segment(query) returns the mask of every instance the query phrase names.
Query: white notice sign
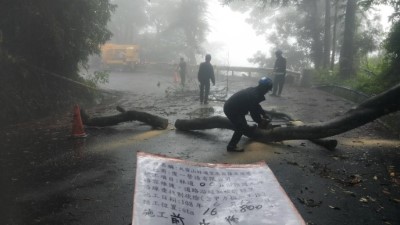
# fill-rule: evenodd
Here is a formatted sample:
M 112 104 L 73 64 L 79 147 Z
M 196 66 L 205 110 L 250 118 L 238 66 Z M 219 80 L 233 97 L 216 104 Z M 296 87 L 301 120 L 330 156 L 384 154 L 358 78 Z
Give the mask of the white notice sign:
M 305 223 L 267 165 L 263 162 L 255 164 L 217 164 L 197 163 L 138 152 L 132 225 L 305 225 Z

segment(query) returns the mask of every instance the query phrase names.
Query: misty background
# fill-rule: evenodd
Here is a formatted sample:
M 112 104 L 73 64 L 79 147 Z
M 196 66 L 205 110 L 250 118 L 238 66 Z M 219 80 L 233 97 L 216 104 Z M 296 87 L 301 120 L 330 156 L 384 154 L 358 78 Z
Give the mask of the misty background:
M 289 5 L 285 7 L 271 6 L 262 1 L 231 1 L 213 0 L 209 1 L 195 0 L 112 0 L 111 3 L 117 5 L 108 25 L 113 35 L 109 42 L 121 44 L 137 44 L 141 46 L 143 60 L 149 62 L 175 63 L 183 56 L 189 63 L 197 64 L 203 60 L 205 53 L 213 54 L 213 63 L 220 65 L 263 67 L 272 67 L 274 56 L 273 52 L 277 49 L 282 49 L 288 60 L 288 68 L 299 71 L 303 68 L 309 68 L 321 63 L 314 60 L 316 57 L 311 45 L 312 39 L 312 13 L 303 7 L 312 8 L 306 3 Z M 379 54 L 379 48 L 385 35 L 389 30 L 390 24 L 389 17 L 394 9 L 388 6 L 380 6 L 371 8 L 365 11 L 358 11 L 360 19 L 357 29 L 360 36 L 360 57 L 367 57 L 371 54 Z M 331 1 L 331 17 L 336 13 L 336 40 L 337 46 L 331 51 L 338 53 L 340 49 L 344 23 L 346 1 Z M 322 42 L 325 1 L 311 1 L 316 3 L 316 19 L 320 24 L 316 25 L 321 37 L 319 41 Z M 330 60 L 337 62 L 339 57 Z

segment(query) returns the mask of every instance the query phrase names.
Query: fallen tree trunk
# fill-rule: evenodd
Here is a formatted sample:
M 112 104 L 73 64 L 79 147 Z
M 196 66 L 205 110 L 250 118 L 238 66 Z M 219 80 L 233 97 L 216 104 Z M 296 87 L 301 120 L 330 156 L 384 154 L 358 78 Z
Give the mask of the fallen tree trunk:
M 314 141 L 320 139 L 337 135 L 361 126 L 367 123 L 371 122 L 380 117 L 400 110 L 400 84 L 378 95 L 368 99 L 355 108 L 348 111 L 343 115 L 327 122 L 306 124 L 296 126 L 280 127 L 275 127 L 268 129 L 256 129 L 253 135 L 249 137 L 265 143 L 287 140 L 310 140 Z M 175 124 L 175 128 L 182 130 L 200 130 L 218 128 L 233 129 L 233 126 L 227 118 L 218 116 L 213 117 L 185 120 L 177 120 Z
M 188 120 L 177 120 L 175 124 L 175 127 L 180 130 L 190 131 L 191 130 L 201 130 L 219 128 L 234 130 L 234 126 L 233 125 L 226 117 L 218 116 L 213 116 L 215 117 L 204 118 L 200 118 Z M 334 150 L 337 145 L 337 141 L 335 140 L 312 139 L 310 141 L 316 144 L 324 147 L 328 149 L 329 150 Z M 266 141 L 262 139 L 259 139 L 259 141 L 264 142 L 276 142 L 274 141 Z M 267 131 L 264 129 L 257 129 L 257 131 Z M 256 138 L 252 136 L 251 138 Z M 273 128 L 271 129 L 275 129 L 277 128 Z M 275 140 L 278 141 L 280 140 Z
M 168 119 L 163 118 L 149 113 L 133 110 L 129 110 L 127 111 L 121 107 L 117 107 L 117 109 L 120 113 L 116 115 L 100 117 L 90 118 L 85 111 L 81 109 L 81 115 L 83 124 L 89 126 L 96 126 L 100 127 L 111 126 L 116 125 L 123 122 L 134 121 L 139 121 L 147 124 L 155 128 L 162 129 L 166 129 L 168 125 Z

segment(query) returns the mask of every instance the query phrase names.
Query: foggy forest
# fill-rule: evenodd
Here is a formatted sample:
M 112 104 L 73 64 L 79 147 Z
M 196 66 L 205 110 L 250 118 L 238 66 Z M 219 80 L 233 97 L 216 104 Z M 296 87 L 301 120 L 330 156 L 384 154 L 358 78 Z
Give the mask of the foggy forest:
M 185 165 L 201 164 L 215 169 L 244 164 L 249 165 L 265 162 L 299 220 L 289 224 L 368 224 L 399 224 L 400 184 L 400 100 L 400 1 L 394 0 L 83 0 L 0 0 L 0 116 L 1 146 L 0 150 L 1 186 L 0 224 L 16 225 L 35 224 L 150 224 L 152 219 L 165 220 L 163 224 L 189 224 L 198 207 L 199 225 L 230 224 L 253 224 L 260 213 L 259 225 L 275 223 L 267 217 L 286 219 L 280 212 L 268 211 L 281 203 L 274 203 L 268 206 L 249 202 L 216 202 L 210 207 L 190 205 L 182 195 L 175 195 L 179 188 L 169 190 L 183 202 L 175 212 L 176 204 L 164 205 L 149 201 L 135 202 L 139 196 L 162 201 L 148 193 L 157 189 L 146 185 L 147 191 L 139 192 L 139 155 L 145 154 L 185 161 Z M 143 181 L 155 184 L 162 179 L 147 177 Z M 176 181 L 168 187 L 184 185 Z M 266 184 L 261 193 L 269 193 Z

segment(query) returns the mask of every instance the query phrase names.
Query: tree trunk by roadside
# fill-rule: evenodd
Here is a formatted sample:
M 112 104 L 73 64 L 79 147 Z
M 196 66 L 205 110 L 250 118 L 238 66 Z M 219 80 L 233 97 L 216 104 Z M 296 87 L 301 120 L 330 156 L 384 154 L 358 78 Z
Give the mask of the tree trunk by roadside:
M 323 64 L 323 68 L 326 69 L 328 68 L 330 62 L 331 42 L 331 0 L 325 0 L 325 22 L 324 41 L 324 51 Z
M 347 3 L 345 17 L 345 25 L 343 37 L 343 43 L 341 47 L 340 56 L 340 64 L 339 75 L 343 78 L 349 78 L 355 75 L 354 58 L 355 53 L 354 46 L 354 40 L 356 27 L 355 20 L 356 11 L 357 5 L 356 0 L 348 0 Z
M 359 105 L 355 108 L 348 111 L 341 116 L 326 122 L 306 124 L 296 126 L 280 127 L 275 127 L 268 129 L 256 129 L 253 135 L 248 137 L 264 143 L 275 142 L 286 140 L 314 140 L 334 136 L 356 128 L 373 121 L 380 117 L 400 110 L 400 83 L 394 87 L 376 96 L 372 97 Z M 224 117 L 217 116 L 215 117 L 186 120 L 177 120 L 175 124 L 175 128 L 182 130 L 198 130 L 218 128 L 233 129 L 233 126 L 228 119 Z
M 332 38 L 332 52 L 330 66 L 330 70 L 332 70 L 333 72 L 335 62 L 336 46 L 337 41 L 336 34 L 337 30 L 338 16 L 338 8 L 339 0 L 336 0 L 335 3 L 334 25 L 333 24 L 332 33 L 333 31 Z
M 168 125 L 168 119 L 163 118 L 149 113 L 133 110 L 129 110 L 127 111 L 121 107 L 117 107 L 117 109 L 120 113 L 115 115 L 109 116 L 90 118 L 86 112 L 81 108 L 81 115 L 83 124 L 89 126 L 95 126 L 100 127 L 111 126 L 116 125 L 123 122 L 135 121 L 139 121 L 147 124 L 155 128 L 162 129 L 166 129 Z
M 311 0 L 308 2 L 309 10 L 309 15 L 310 17 L 308 22 L 310 23 L 310 30 L 311 34 L 312 42 L 311 48 L 313 61 L 314 63 L 314 67 L 317 69 L 321 68 L 323 60 L 323 45 L 320 35 L 321 37 L 322 29 L 322 25 L 320 21 L 321 19 L 320 9 L 318 0 Z

